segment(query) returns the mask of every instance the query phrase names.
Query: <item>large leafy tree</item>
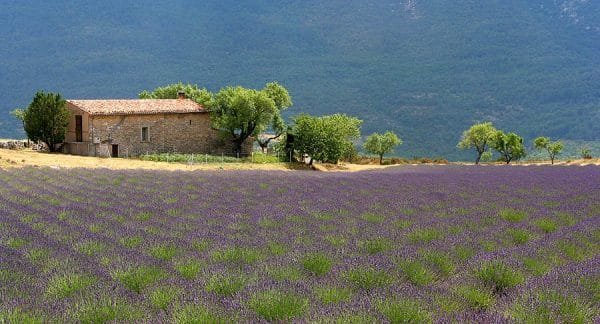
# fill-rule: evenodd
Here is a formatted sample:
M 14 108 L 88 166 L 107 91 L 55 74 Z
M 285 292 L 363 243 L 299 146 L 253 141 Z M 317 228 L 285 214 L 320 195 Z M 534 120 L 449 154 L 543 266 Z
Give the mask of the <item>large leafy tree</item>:
M 336 163 L 342 158 L 351 154 L 354 150 L 354 145 L 353 141 L 360 137 L 360 126 L 363 122 L 357 118 L 348 116 L 344 114 L 337 114 L 326 116 L 316 117 L 305 114 L 302 114 L 295 117 L 292 132 L 294 140 L 293 147 L 301 155 L 307 154 L 310 158 L 310 164 L 315 160 L 331 163 Z
M 275 82 L 267 84 L 262 90 L 249 89 L 241 87 L 228 87 L 221 89 L 218 93 L 214 95 L 210 107 L 213 126 L 229 136 L 233 138 L 235 152 L 241 152 L 242 145 L 248 137 L 256 137 L 260 133 L 271 127 L 281 134 L 285 130 L 281 116 L 281 111 L 292 105 L 292 102 L 288 92 L 284 87 Z
M 45 143 L 50 151 L 53 152 L 57 149 L 57 144 L 62 143 L 64 140 L 70 116 L 70 112 L 66 107 L 66 102 L 60 94 L 48 93 L 42 91 L 36 93 L 32 101 L 24 112 L 23 120 L 26 133 L 29 139 L 33 141 L 41 141 Z
M 536 149 L 540 150 L 545 149 L 548 153 L 551 160 L 551 164 L 554 164 L 555 157 L 563 150 L 564 146 L 562 142 L 558 141 L 552 141 L 547 137 L 539 137 L 534 140 L 534 145 Z
M 523 138 L 516 134 L 511 132 L 506 134 L 498 129 L 494 135 L 491 145 L 493 149 L 497 151 L 501 156 L 504 162 L 508 164 L 513 160 L 518 160 L 526 155 L 525 148 L 523 142 Z
M 475 165 L 479 163 L 483 154 L 489 146 L 492 141 L 497 131 L 494 127 L 491 122 L 486 122 L 473 125 L 467 130 L 463 132 L 461 139 L 457 146 L 462 149 L 476 148 L 477 156 L 475 161 Z
M 377 154 L 379 157 L 379 163 L 382 164 L 383 160 L 383 155 L 392 152 L 396 146 L 402 144 L 401 140 L 394 132 L 388 131 L 383 134 L 375 133 L 371 134 L 366 140 L 363 147 L 366 151 L 373 154 Z
M 185 93 L 186 97 L 206 107 L 210 105 L 212 97 L 211 92 L 204 88 L 200 88 L 194 84 L 184 84 L 180 82 L 168 85 L 162 87 L 158 87 L 151 91 L 145 90 L 138 94 L 140 99 L 177 99 L 180 92 Z

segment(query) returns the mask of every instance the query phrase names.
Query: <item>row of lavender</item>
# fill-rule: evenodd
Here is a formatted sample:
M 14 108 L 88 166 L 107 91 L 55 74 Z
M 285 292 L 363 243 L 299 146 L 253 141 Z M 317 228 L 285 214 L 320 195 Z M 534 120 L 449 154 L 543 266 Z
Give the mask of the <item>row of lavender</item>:
M 62 321 L 97 322 L 120 320 L 168 322 L 260 321 L 281 320 L 327 322 L 415 321 L 419 322 L 474 321 L 598 321 L 600 294 L 600 169 L 594 167 L 491 167 L 421 166 L 351 174 L 297 172 L 170 172 L 91 170 L 54 170 L 31 168 L 0 170 L 0 321 Z

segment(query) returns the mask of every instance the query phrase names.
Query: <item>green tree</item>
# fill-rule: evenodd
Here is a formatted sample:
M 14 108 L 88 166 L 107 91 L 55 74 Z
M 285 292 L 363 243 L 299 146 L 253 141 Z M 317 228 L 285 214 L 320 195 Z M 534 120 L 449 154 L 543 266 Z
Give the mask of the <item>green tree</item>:
M 200 88 L 194 84 L 184 84 L 180 82 L 168 85 L 162 87 L 158 87 L 151 91 L 144 90 L 137 96 L 141 99 L 177 99 L 180 92 L 184 92 L 186 97 L 208 108 L 210 105 L 212 98 L 211 92 L 204 88 Z
M 562 142 L 558 141 L 552 141 L 547 137 L 537 137 L 534 141 L 534 145 L 536 149 L 540 150 L 545 149 L 548 153 L 551 160 L 551 164 L 554 164 L 555 157 L 563 150 L 564 146 Z
M 25 131 L 29 139 L 33 141 L 41 141 L 45 143 L 50 151 L 53 152 L 57 149 L 56 145 L 63 142 L 69 121 L 70 113 L 66 106 L 66 101 L 62 98 L 60 94 L 48 93 L 42 91 L 36 93 L 32 101 L 25 111 L 23 118 Z
M 386 133 L 382 134 L 374 133 L 369 136 L 364 143 L 363 147 L 367 152 L 379 155 L 379 163 L 382 164 L 384 154 L 391 153 L 394 149 L 394 148 L 402 143 L 401 139 L 397 137 L 397 135 L 391 131 L 387 131 Z
M 493 149 L 500 153 L 502 160 L 508 164 L 513 160 L 518 160 L 525 156 L 525 147 L 523 143 L 523 138 L 512 132 L 507 134 L 499 130 L 497 130 L 493 137 L 491 145 Z
M 310 158 L 310 165 L 315 160 L 331 163 L 337 163 L 341 158 L 349 156 L 355 151 L 353 141 L 360 137 L 360 126 L 363 122 L 357 118 L 348 116 L 344 114 L 337 114 L 326 116 L 316 117 L 305 114 L 301 114 L 294 118 L 294 124 L 292 128 L 293 142 L 294 149 L 301 155 L 307 154 Z
M 475 162 L 476 165 L 480 162 L 482 154 L 484 153 L 492 141 L 493 137 L 497 130 L 494 127 L 491 122 L 486 122 L 473 125 L 467 130 L 463 132 L 461 139 L 457 146 L 462 149 L 468 149 L 474 147 L 477 152 L 477 156 Z
M 233 138 L 235 152 L 240 152 L 244 141 L 249 137 L 255 137 L 270 126 L 282 133 L 285 129 L 281 124 L 281 111 L 292 105 L 291 97 L 286 89 L 277 83 L 268 83 L 263 90 L 248 89 L 241 87 L 229 87 L 221 89 L 213 98 L 210 108 L 213 126 L 225 134 Z

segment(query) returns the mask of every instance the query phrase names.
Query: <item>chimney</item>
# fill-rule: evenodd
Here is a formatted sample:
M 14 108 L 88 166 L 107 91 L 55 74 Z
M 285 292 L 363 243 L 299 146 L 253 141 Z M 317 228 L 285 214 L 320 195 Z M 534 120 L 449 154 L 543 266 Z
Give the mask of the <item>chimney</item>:
M 186 95 L 184 91 L 178 91 L 177 94 L 178 99 L 186 99 Z

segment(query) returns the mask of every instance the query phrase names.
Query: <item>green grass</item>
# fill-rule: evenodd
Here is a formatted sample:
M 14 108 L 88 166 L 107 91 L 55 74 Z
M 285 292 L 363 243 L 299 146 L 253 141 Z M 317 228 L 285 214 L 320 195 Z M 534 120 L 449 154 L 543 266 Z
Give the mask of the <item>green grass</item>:
M 430 284 L 436 280 L 435 274 L 419 261 L 405 261 L 398 264 L 403 273 L 410 282 L 415 285 L 420 286 L 424 286 Z
M 551 270 L 553 268 L 546 262 L 538 258 L 524 258 L 523 263 L 526 269 L 534 275 L 536 276 L 540 276 L 545 274 Z
M 437 271 L 437 272 L 443 276 L 447 276 L 455 272 L 456 268 L 452 259 L 448 254 L 440 251 L 428 251 L 423 254 L 423 259 L 434 267 Z
M 160 287 L 153 290 L 149 295 L 149 299 L 152 306 L 156 309 L 167 310 L 174 300 L 181 294 L 181 290 L 177 288 L 173 287 Z
M 255 294 L 250 300 L 249 303 L 250 308 L 260 316 L 269 321 L 289 321 L 302 315 L 307 311 L 309 306 L 308 299 L 292 293 L 283 292 L 275 290 L 270 290 Z
M 326 237 L 325 235 L 325 240 L 333 246 L 333 247 L 338 248 L 344 247 L 347 243 L 348 240 L 345 237 L 341 236 L 331 235 L 327 235 Z
M 413 223 L 413 221 L 404 219 L 400 219 L 393 222 L 394 227 L 401 230 L 410 227 Z
M 9 247 L 14 249 L 18 249 L 22 247 L 26 244 L 28 243 L 28 241 L 22 238 L 9 237 L 6 243 L 6 245 Z
M 585 259 L 586 258 L 586 254 L 581 247 L 576 244 L 569 242 L 565 240 L 557 241 L 557 245 L 561 252 L 562 252 L 567 256 L 572 259 L 576 261 L 581 261 Z
M 21 310 L 22 309 L 14 309 L 10 311 L 6 310 L 0 310 L 0 323 L 17 323 L 36 324 L 40 324 L 48 322 L 43 316 L 33 313 Z
M 377 214 L 371 213 L 365 213 L 361 215 L 361 217 L 362 219 L 369 223 L 375 224 L 379 224 L 384 222 L 386 218 L 384 215 Z
M 417 229 L 408 234 L 408 238 L 410 242 L 415 243 L 428 243 L 434 240 L 442 238 L 444 236 L 440 230 L 433 228 L 426 228 L 424 229 Z
M 494 295 L 490 292 L 477 287 L 466 286 L 462 286 L 457 289 L 457 294 L 464 299 L 467 304 L 472 308 L 478 310 L 485 310 L 489 308 L 495 301 Z
M 139 266 L 126 270 L 114 272 L 113 276 L 126 287 L 131 290 L 135 292 L 139 293 L 148 286 L 153 284 L 167 276 L 166 272 L 160 268 L 148 266 Z
M 240 291 L 245 287 L 248 282 L 248 278 L 242 275 L 219 274 L 213 276 L 209 278 L 204 289 L 208 292 L 214 293 L 222 297 L 228 297 L 233 295 Z
M 106 247 L 102 242 L 94 241 L 86 241 L 88 242 L 83 242 L 78 244 L 76 249 L 80 252 L 89 256 L 93 256 L 97 254 L 105 251 Z
M 352 291 L 347 288 L 342 288 L 329 286 L 327 287 L 319 287 L 315 288 L 315 294 L 323 304 L 330 304 L 350 301 L 352 295 Z
M 391 241 L 389 239 L 385 238 L 377 238 L 369 240 L 368 240 L 359 244 L 367 253 L 372 255 L 375 254 L 386 251 L 391 249 L 393 245 Z
M 211 243 L 211 241 L 207 239 L 203 239 L 201 240 L 197 240 L 192 242 L 192 245 L 193 249 L 200 253 L 204 252 L 205 251 L 210 247 Z
M 237 264 L 252 264 L 263 258 L 260 252 L 256 250 L 251 248 L 236 247 L 232 247 L 222 250 L 218 251 L 214 251 L 211 255 L 213 261 L 220 262 L 232 263 Z
M 134 236 L 131 236 L 119 238 L 119 243 L 128 248 L 135 248 L 139 246 L 143 241 L 142 237 L 138 235 Z
M 206 306 L 189 304 L 182 307 L 176 309 L 173 315 L 173 322 L 179 324 L 206 323 L 225 323 L 229 322 L 220 316 L 215 314 L 205 307 Z
M 527 216 L 527 212 L 523 211 L 519 211 L 512 209 L 503 209 L 499 212 L 499 216 L 503 219 L 507 221 L 515 223 L 523 221 Z
M 161 260 L 168 261 L 172 259 L 178 252 L 178 250 L 176 246 L 171 244 L 161 244 L 156 246 L 155 246 L 150 249 L 150 255 L 151 255 L 156 258 Z
M 520 271 L 512 269 L 504 263 L 499 261 L 491 261 L 483 264 L 476 272 L 477 277 L 486 285 L 492 288 L 497 293 L 502 293 L 507 289 L 512 288 L 524 282 L 524 278 Z
M 350 282 L 355 289 L 370 290 L 381 287 L 384 287 L 390 284 L 392 278 L 384 271 L 380 270 L 376 270 L 372 268 L 358 268 L 347 271 L 344 274 L 345 279 Z
M 45 295 L 53 299 L 61 299 L 70 297 L 76 293 L 87 288 L 97 282 L 96 278 L 92 276 L 79 274 L 67 274 L 63 275 L 57 275 L 51 278 L 46 288 Z
M 143 221 L 147 221 L 151 219 L 153 215 L 153 213 L 148 211 L 144 211 L 146 212 L 141 212 L 135 215 L 134 217 L 136 220 Z
M 327 274 L 331 269 L 333 265 L 333 261 L 324 254 L 322 253 L 311 253 L 303 257 L 301 261 L 303 266 L 305 270 L 312 274 L 317 276 L 321 276 Z
M 288 250 L 286 246 L 284 244 L 275 242 L 269 242 L 267 245 L 267 247 L 269 251 L 272 255 L 284 255 Z
M 508 311 L 511 317 L 520 323 L 592 323 L 592 319 L 598 314 L 598 307 L 586 302 L 579 298 L 570 295 L 566 295 L 562 292 L 550 290 L 548 291 L 537 292 L 532 303 L 529 299 L 529 295 L 518 299 Z
M 299 281 L 304 278 L 303 273 L 300 268 L 289 266 L 284 266 L 282 267 L 275 267 L 267 270 L 267 272 L 272 279 L 280 282 L 287 281 L 295 282 Z
M 186 279 L 195 279 L 198 274 L 203 267 L 204 263 L 200 261 L 192 259 L 188 259 L 190 260 L 183 261 L 176 263 L 174 267 L 179 274 Z
M 137 320 L 143 317 L 141 309 L 132 306 L 123 301 L 104 299 L 99 300 L 88 300 L 78 304 L 73 317 L 75 318 L 77 322 L 86 324 L 89 323 L 104 323 L 116 321 L 124 321 L 129 322 Z
M 407 299 L 401 299 L 396 301 L 391 301 L 382 302 L 377 305 L 377 310 L 391 323 L 433 323 L 432 316 L 421 304 L 415 301 Z
M 528 243 L 531 239 L 533 235 L 528 231 L 524 229 L 511 229 L 513 228 L 506 230 L 506 235 L 507 235 L 510 242 L 515 245 L 522 245 Z
M 31 262 L 36 263 L 40 263 L 44 262 L 49 259 L 50 255 L 50 250 L 45 248 L 32 248 L 27 252 L 27 256 Z
M 455 246 L 454 249 L 454 254 L 461 260 L 465 261 L 469 259 L 474 255 L 475 255 L 475 249 L 469 246 Z
M 537 227 L 545 233 L 551 233 L 557 230 L 559 226 L 558 223 L 553 220 L 549 218 L 543 218 L 536 220 L 534 223 Z

